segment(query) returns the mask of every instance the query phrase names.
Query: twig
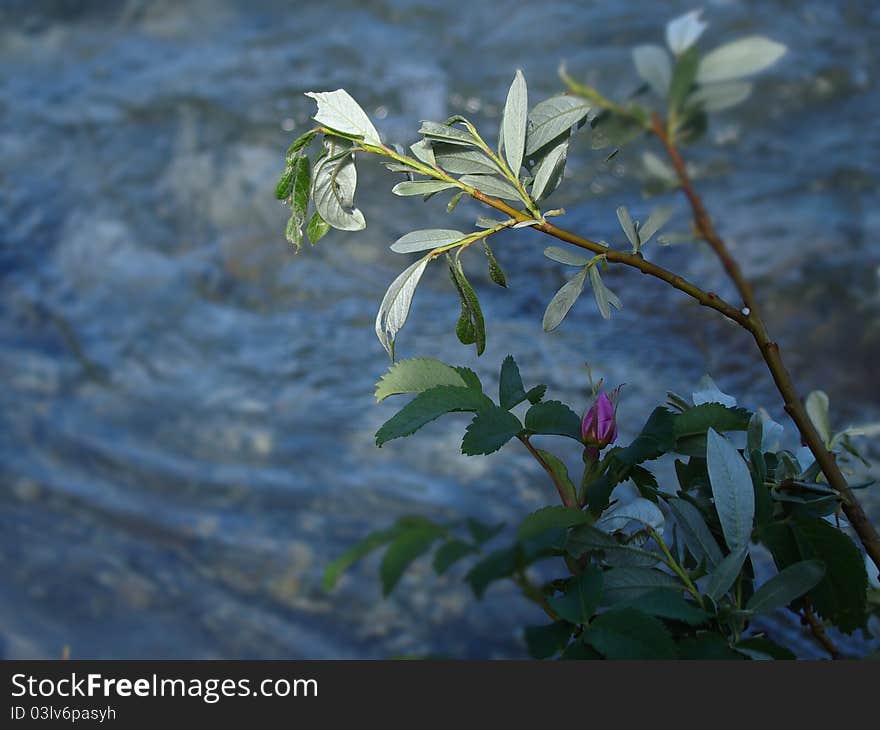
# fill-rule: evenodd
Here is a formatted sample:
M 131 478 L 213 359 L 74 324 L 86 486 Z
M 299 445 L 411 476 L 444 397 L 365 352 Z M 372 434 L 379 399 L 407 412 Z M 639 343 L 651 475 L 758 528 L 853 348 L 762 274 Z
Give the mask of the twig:
M 734 283 L 745 305 L 753 315 L 757 315 L 757 308 L 751 284 L 745 277 L 737 261 L 733 258 L 724 242 L 717 233 L 702 201 L 692 185 L 685 163 L 680 153 L 667 133 L 660 115 L 654 114 L 652 118 L 652 131 L 662 143 L 672 163 L 679 180 L 681 187 L 691 206 L 695 225 L 700 234 L 710 246 L 721 261 L 726 272 Z
M 803 617 L 815 638 L 829 654 L 832 660 L 840 659 L 840 652 L 827 634 L 824 625 L 815 615 L 812 609 L 810 602 L 806 601 L 804 607 Z
M 518 435 L 519 439 L 543 468 L 553 482 L 565 507 L 578 507 L 576 501 L 572 501 L 572 497 L 562 484 L 553 470 L 537 449 L 531 443 L 527 435 Z
M 748 317 L 737 308 L 727 302 L 713 292 L 706 291 L 678 275 L 646 260 L 639 254 L 631 254 L 611 249 L 600 243 L 582 237 L 545 221 L 530 227 L 555 238 L 606 257 L 608 262 L 626 265 L 636 269 L 643 273 L 662 280 L 693 298 L 703 305 L 714 309 L 743 327 L 747 327 Z M 499 199 L 487 195 L 478 190 L 473 190 L 470 194 L 477 200 L 504 213 L 520 222 L 533 219 Z
M 880 570 L 880 536 L 850 488 L 836 461 L 834 454 L 829 451 L 806 412 L 790 374 L 784 364 L 777 343 L 772 340 L 759 314 L 752 287 L 716 230 L 699 195 L 691 182 L 683 158 L 667 132 L 661 118 L 655 114 L 652 119 L 652 131 L 664 146 L 676 171 L 682 189 L 690 204 L 696 228 L 716 254 L 738 291 L 745 305 L 746 321 L 739 323 L 751 333 L 783 399 L 785 409 L 797 428 L 831 486 L 842 496 L 842 509 L 876 567 Z

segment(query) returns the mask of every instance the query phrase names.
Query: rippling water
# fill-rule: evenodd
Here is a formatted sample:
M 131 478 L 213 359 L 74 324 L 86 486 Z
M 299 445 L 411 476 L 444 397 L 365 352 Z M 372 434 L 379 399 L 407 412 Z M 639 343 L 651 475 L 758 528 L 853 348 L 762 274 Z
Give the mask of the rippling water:
M 451 576 L 437 581 L 420 565 L 389 601 L 379 601 L 374 562 L 353 572 L 331 596 L 317 586 L 323 565 L 362 534 L 407 512 L 513 520 L 551 496 L 540 476 L 514 448 L 482 460 L 456 456 L 462 424 L 451 419 L 432 425 L 426 436 L 374 449 L 372 434 L 391 409 L 372 404 L 372 384 L 388 363 L 371 330 L 378 299 L 403 262 L 386 245 L 409 229 L 447 224 L 441 203 L 392 199 L 388 173 L 362 163 L 359 198 L 369 226 L 361 235 L 334 234 L 295 259 L 282 238 L 285 215 L 272 196 L 284 148 L 312 111 L 302 91 L 345 87 L 368 109 L 389 141 L 412 142 L 418 119 L 466 113 L 492 127 L 514 68 L 525 69 L 533 99 L 556 92 L 558 60 L 611 93 L 627 93 L 635 83 L 627 48 L 660 38 L 664 21 L 691 7 L 678 3 L 456 3 L 403 0 L 369 3 L 163 2 L 5 2 L 0 22 L 0 312 L 0 654 L 10 657 L 54 657 L 68 644 L 74 657 L 375 657 L 431 651 L 460 656 L 521 656 L 517 626 L 541 619 L 512 593 L 499 588 L 477 607 Z M 877 53 L 878 9 L 868 4 L 706 2 L 709 43 L 760 30 L 789 44 L 792 53 L 761 79 L 752 101 L 718 118 L 695 158 L 709 204 L 758 289 L 800 385 L 829 391 L 838 423 L 880 419 L 876 374 L 880 348 Z M 424 279 L 399 351 L 470 365 L 490 382 L 508 349 L 516 354 L 527 380 L 549 382 L 553 395 L 576 402 L 584 397 L 583 361 L 612 382 L 628 383 L 621 414 L 628 436 L 668 388 L 686 391 L 707 370 L 747 405 L 765 404 L 782 421 L 770 383 L 740 334 L 657 284 L 622 272 L 610 276 L 626 307 L 610 324 L 599 320 L 586 298 L 554 335 L 541 335 L 540 314 L 565 273 L 547 266 L 534 233 L 519 231 L 495 245 L 514 287 L 508 292 L 481 286 L 491 342 L 479 362 L 452 335 L 457 306 L 444 272 L 432 270 Z M 570 179 L 557 196 L 569 226 L 600 238 L 615 235 L 614 208 L 625 201 L 640 216 L 654 203 L 641 197 L 639 152 L 625 152 L 605 166 L 582 140 L 569 162 Z M 714 260 L 679 249 L 659 249 L 657 259 L 726 292 Z M 462 205 L 453 218 L 466 227 L 477 208 Z M 676 200 L 678 227 L 685 227 L 685 207 Z

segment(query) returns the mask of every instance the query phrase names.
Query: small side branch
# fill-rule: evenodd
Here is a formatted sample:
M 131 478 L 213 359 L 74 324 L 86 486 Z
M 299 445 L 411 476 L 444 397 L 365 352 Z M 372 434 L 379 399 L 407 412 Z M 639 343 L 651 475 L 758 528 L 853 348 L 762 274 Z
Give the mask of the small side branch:
M 660 115 L 654 114 L 652 118 L 652 131 L 663 145 L 677 174 L 681 187 L 691 206 L 695 225 L 701 236 L 711 247 L 721 262 L 726 272 L 735 285 L 745 305 L 753 314 L 757 315 L 757 307 L 751 284 L 745 277 L 739 265 L 730 253 L 725 243 L 717 233 L 710 217 L 700 197 L 693 186 L 684 160 L 667 132 Z
M 749 328 L 748 316 L 738 309 L 714 293 L 706 291 L 680 276 L 662 267 L 648 261 L 639 254 L 630 254 L 610 248 L 598 242 L 587 239 L 545 221 L 531 227 L 541 232 L 562 241 L 604 256 L 608 262 L 625 265 L 661 280 L 690 296 L 704 306 L 714 309 L 729 319 L 744 327 Z M 477 200 L 504 213 L 520 222 L 532 220 L 529 216 L 499 199 L 487 195 L 478 190 L 473 190 L 470 194 Z
M 832 453 L 826 446 L 809 417 L 796 389 L 794 382 L 783 361 L 778 345 L 770 336 L 758 310 L 752 287 L 715 228 L 709 215 L 689 176 L 685 162 L 659 115 L 653 114 L 651 131 L 662 143 L 672 163 L 684 193 L 690 204 L 695 226 L 713 250 L 739 293 L 749 313 L 740 324 L 751 333 L 782 397 L 785 409 L 812 453 L 830 485 L 841 495 L 843 510 L 869 556 L 880 571 L 880 536 L 851 490 Z
M 832 660 L 840 659 L 840 653 L 836 646 L 827 634 L 824 625 L 813 612 L 811 604 L 807 601 L 804 606 L 803 619 L 809 627 L 814 637 L 829 654 Z
M 559 494 L 562 503 L 567 507 L 579 508 L 575 500 L 573 502 L 571 496 L 568 491 L 558 478 L 551 467 L 536 448 L 531 443 L 528 436 L 519 434 L 518 438 L 542 467 L 551 479 Z

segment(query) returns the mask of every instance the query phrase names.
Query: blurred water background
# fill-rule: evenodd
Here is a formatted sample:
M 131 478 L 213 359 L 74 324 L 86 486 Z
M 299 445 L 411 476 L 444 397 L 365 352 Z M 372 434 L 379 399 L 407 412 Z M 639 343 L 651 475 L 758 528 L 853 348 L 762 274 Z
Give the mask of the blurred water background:
M 394 407 L 374 405 L 371 387 L 388 362 L 371 329 L 378 300 L 406 260 L 388 251 L 388 243 L 413 228 L 468 226 L 478 208 L 461 204 L 450 226 L 441 202 L 393 198 L 390 173 L 364 160 L 358 197 L 369 227 L 358 235 L 334 233 L 295 259 L 283 238 L 285 211 L 272 197 L 284 150 L 313 110 L 303 91 L 348 88 L 391 142 L 411 143 L 419 120 L 463 113 L 493 128 L 514 69 L 524 68 L 533 101 L 559 91 L 558 62 L 612 94 L 627 94 L 637 84 L 628 49 L 641 42 L 662 42 L 662 25 L 692 4 L 625 2 L 248 2 L 232 0 L 95 2 L 7 1 L 0 6 L 0 565 L 0 656 L 56 658 L 67 645 L 74 657 L 366 658 L 435 652 L 462 657 L 523 656 L 518 628 L 542 616 L 500 586 L 475 605 L 453 574 L 437 580 L 419 563 L 389 600 L 380 601 L 375 560 L 359 567 L 329 596 L 318 586 L 323 565 L 364 533 L 406 513 L 515 521 L 553 496 L 542 476 L 514 444 L 489 459 L 458 456 L 463 420 L 442 419 L 417 438 L 375 449 L 372 434 Z M 801 388 L 828 391 L 836 425 L 880 419 L 877 382 L 880 341 L 878 154 L 880 5 L 866 2 L 703 2 L 710 24 L 703 47 L 757 31 L 788 44 L 790 55 L 760 79 L 751 101 L 714 119 L 707 139 L 692 153 L 709 206 L 766 305 L 767 316 Z M 514 352 L 528 383 L 548 382 L 552 395 L 578 404 L 586 397 L 585 361 L 611 384 L 627 383 L 620 418 L 627 439 L 669 388 L 687 393 L 705 371 L 749 408 L 762 405 L 785 423 L 771 384 L 744 335 L 656 282 L 622 271 L 607 277 L 625 305 L 610 323 L 600 320 L 587 296 L 553 335 L 541 334 L 540 315 L 567 272 L 543 259 L 536 234 L 521 230 L 495 242 L 513 288 L 502 292 L 475 273 L 489 325 L 489 346 L 480 360 L 454 340 L 457 301 L 441 266 L 424 278 L 399 350 L 468 365 L 493 384 L 503 355 Z M 564 225 L 599 238 L 620 239 L 613 209 L 624 202 L 640 218 L 655 204 L 642 196 L 641 144 L 605 164 L 582 134 L 570 157 L 568 181 L 552 200 L 569 211 Z M 650 255 L 721 292 L 729 292 L 717 265 L 705 252 L 665 247 Z M 676 198 L 672 228 L 687 228 L 684 204 Z

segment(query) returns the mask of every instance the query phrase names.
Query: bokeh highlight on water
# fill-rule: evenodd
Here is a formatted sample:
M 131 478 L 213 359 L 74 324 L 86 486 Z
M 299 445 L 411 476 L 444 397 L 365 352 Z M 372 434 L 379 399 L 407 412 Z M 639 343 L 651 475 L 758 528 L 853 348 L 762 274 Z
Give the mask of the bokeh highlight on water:
M 353 540 L 405 513 L 515 521 L 553 496 L 541 475 L 513 445 L 489 459 L 457 455 L 463 422 L 442 419 L 417 438 L 376 449 L 371 436 L 393 406 L 372 403 L 372 385 L 388 362 L 371 329 L 376 307 L 385 287 L 408 259 L 388 252 L 388 244 L 411 228 L 468 226 L 478 209 L 462 203 L 449 225 L 442 203 L 393 199 L 389 173 L 364 160 L 358 197 L 369 228 L 357 235 L 333 234 L 295 259 L 283 239 L 285 212 L 271 196 L 286 146 L 312 113 L 303 91 L 345 87 L 361 102 L 390 141 L 413 142 L 418 120 L 465 113 L 492 129 L 513 71 L 523 67 L 534 100 L 558 91 L 557 62 L 615 95 L 636 85 L 628 48 L 661 39 L 664 21 L 692 8 L 684 3 L 450 2 L 162 2 L 6 2 L 0 10 L 0 276 L 0 569 L 0 656 L 55 657 L 68 645 L 73 657 L 373 657 L 433 653 L 462 657 L 523 656 L 518 627 L 542 618 L 505 587 L 475 605 L 453 575 L 438 580 L 418 564 L 390 600 L 380 600 L 374 561 L 359 567 L 329 596 L 318 587 L 322 567 Z M 753 100 L 713 120 L 709 136 L 692 154 L 710 207 L 756 286 L 799 385 L 828 391 L 837 425 L 880 419 L 876 380 L 880 349 L 878 151 L 880 147 L 877 35 L 880 10 L 872 3 L 718 2 L 705 3 L 708 44 L 759 31 L 787 43 L 791 54 L 758 82 Z M 428 271 L 399 350 L 468 365 L 492 383 L 503 355 L 514 352 L 528 382 L 547 382 L 553 395 L 576 404 L 586 400 L 585 361 L 610 384 L 627 383 L 619 416 L 623 440 L 669 388 L 687 393 L 705 371 L 751 408 L 762 404 L 783 421 L 771 384 L 741 333 L 660 285 L 627 272 L 611 272 L 608 283 L 624 298 L 624 309 L 606 324 L 584 297 L 557 333 L 541 334 L 540 315 L 567 272 L 543 259 L 535 233 L 519 230 L 495 244 L 513 287 L 503 292 L 476 274 L 489 325 L 489 346 L 480 360 L 454 340 L 455 296 L 443 271 Z M 655 204 L 644 197 L 639 149 L 604 163 L 583 134 L 571 154 L 568 179 L 553 201 L 569 211 L 564 224 L 602 239 L 619 238 L 613 209 L 624 202 L 640 217 Z M 649 254 L 720 292 L 729 292 L 715 262 L 704 252 L 668 247 Z M 792 626 L 791 640 L 805 656 L 819 654 Z M 687 228 L 685 207 L 676 199 L 672 228 Z

